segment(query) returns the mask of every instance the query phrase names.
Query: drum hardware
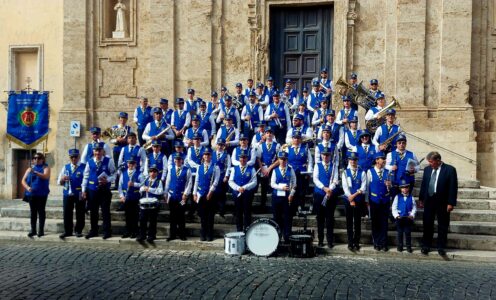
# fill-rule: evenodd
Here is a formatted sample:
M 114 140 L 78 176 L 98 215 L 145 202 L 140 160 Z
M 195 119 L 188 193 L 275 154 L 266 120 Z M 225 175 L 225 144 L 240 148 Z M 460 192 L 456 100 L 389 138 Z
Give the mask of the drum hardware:
M 249 250 L 255 255 L 260 256 L 269 256 L 276 252 L 281 237 L 281 233 L 277 224 L 274 220 L 266 218 L 262 218 L 253 222 L 246 230 L 246 245 Z
M 224 239 L 224 249 L 226 254 L 233 255 L 242 255 L 245 253 L 246 249 L 246 234 L 243 232 L 233 232 L 225 234 Z

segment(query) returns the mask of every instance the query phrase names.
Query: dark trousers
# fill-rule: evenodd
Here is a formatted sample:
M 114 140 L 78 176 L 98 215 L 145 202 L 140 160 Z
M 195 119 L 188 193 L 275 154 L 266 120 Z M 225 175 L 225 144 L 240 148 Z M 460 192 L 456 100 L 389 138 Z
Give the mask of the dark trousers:
M 144 127 L 143 129 L 139 129 L 138 127 L 137 132 L 138 142 L 141 147 L 146 141 L 142 138 L 142 136 L 144 131 Z
M 178 234 L 182 238 L 186 237 L 185 228 L 185 206 L 180 204 L 181 199 L 169 199 L 170 221 L 170 230 L 169 237 L 176 238 Z
M 219 182 L 216 190 L 214 193 L 213 198 L 217 200 L 219 214 L 223 215 L 225 212 L 225 208 L 227 197 L 226 192 L 227 194 L 227 183 L 223 182 L 223 178 L 225 177 L 225 174 L 219 178 Z
M 272 203 L 273 217 L 276 223 L 277 223 L 283 234 L 284 241 L 289 243 L 289 237 L 292 231 L 292 227 L 293 215 L 291 211 L 289 202 L 287 197 L 273 196 L 272 199 Z
M 412 219 L 405 217 L 403 217 L 399 219 L 396 219 L 397 233 L 397 242 L 399 247 L 403 247 L 403 236 L 405 236 L 405 242 L 407 247 L 411 247 L 411 231 L 413 223 Z
M 30 210 L 31 232 L 36 234 L 37 230 L 36 226 L 37 224 L 37 219 L 39 215 L 39 234 L 44 234 L 44 229 L 46 217 L 46 210 L 47 196 L 31 196 L 30 203 L 29 201 Z
M 259 181 L 258 181 L 261 187 L 261 195 L 260 206 L 263 208 L 265 208 L 267 202 L 268 194 L 272 192 L 272 188 L 270 187 L 270 183 L 271 173 L 266 177 L 259 177 Z
M 126 228 L 126 232 L 131 235 L 139 233 L 138 232 L 138 228 L 139 210 L 139 200 L 130 200 L 126 199 L 124 203 L 125 218 Z
M 297 186 L 295 196 L 294 205 L 293 207 L 295 208 L 294 212 L 296 212 L 296 208 L 299 206 L 305 207 L 305 202 L 306 198 L 305 198 L 309 184 L 310 179 L 305 177 L 307 177 L 307 175 L 301 174 L 300 171 L 296 171 L 295 173 L 297 181 Z
M 139 229 L 141 238 L 147 238 L 147 233 L 149 238 L 156 238 L 157 226 L 157 222 L 158 208 L 154 208 L 152 209 L 140 209 L 140 213 L 139 217 L 140 223 L 140 227 Z
M 345 205 L 346 221 L 348 245 L 359 245 L 361 236 L 361 207 L 362 203 L 358 202 L 355 202 L 356 205 L 354 207 L 350 205 L 350 203 L 347 198 L 344 201 Z
M 79 195 L 74 195 L 70 196 L 63 196 L 63 208 L 64 226 L 64 230 L 66 234 L 73 234 L 73 226 L 76 233 L 81 233 L 85 225 L 85 201 L 79 199 Z M 76 224 L 74 228 L 73 221 L 73 213 L 75 207 L 76 213 Z
M 286 143 L 285 142 L 287 132 L 287 128 L 286 128 L 283 126 L 282 128 L 276 125 L 273 127 L 272 128 L 274 132 L 274 137 L 276 138 L 277 142 L 281 144 L 281 145 Z
M 120 152 L 113 151 L 113 158 L 115 165 L 116 169 L 119 169 L 118 163 L 119 155 L 120 157 Z M 114 185 L 116 189 L 118 187 L 119 179 L 120 176 L 117 171 L 116 173 Z
M 388 218 L 389 212 L 389 203 L 380 203 L 370 202 L 370 208 L 372 231 L 372 235 L 374 246 L 387 247 Z
M 102 212 L 103 226 L 103 234 L 111 234 L 110 206 L 112 196 L 111 191 L 107 188 L 100 188 L 96 190 L 89 190 L 88 192 L 89 198 L 88 203 L 90 211 L 90 221 L 91 227 L 90 232 L 96 235 L 98 231 L 99 209 L 101 208 Z
M 214 197 L 207 201 L 206 195 L 199 198 L 198 209 L 199 214 L 201 222 L 201 237 L 205 239 L 206 238 L 213 239 L 214 233 L 213 234 L 214 220 L 216 203 Z
M 422 241 L 422 247 L 430 248 L 432 243 L 434 228 L 434 220 L 437 215 L 438 230 L 437 247 L 439 249 L 446 249 L 448 231 L 450 220 L 450 213 L 447 212 L 447 203 L 440 203 L 439 199 L 434 195 L 433 197 L 429 197 L 424 201 L 424 205 L 423 224 L 424 229 Z
M 251 209 L 253 198 L 253 191 L 246 191 L 239 196 L 233 199 L 235 203 L 236 215 L 236 226 L 238 232 L 243 231 L 251 224 L 252 216 Z
M 323 242 L 324 236 L 324 226 L 325 224 L 327 242 L 333 245 L 334 238 L 333 233 L 335 220 L 334 215 L 337 203 L 337 197 L 333 195 L 327 201 L 325 206 L 322 205 L 322 202 L 325 196 L 314 192 L 314 209 L 316 214 L 318 238 L 319 242 Z

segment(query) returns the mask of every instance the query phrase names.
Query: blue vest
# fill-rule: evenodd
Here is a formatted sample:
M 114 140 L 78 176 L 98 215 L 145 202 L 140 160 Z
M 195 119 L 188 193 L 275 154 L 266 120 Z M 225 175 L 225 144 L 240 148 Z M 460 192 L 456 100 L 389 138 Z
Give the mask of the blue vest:
M 251 110 L 251 104 L 247 104 L 245 107 L 247 115 L 250 115 L 250 121 L 252 125 L 253 129 L 254 128 L 258 127 L 261 121 L 259 117 L 259 112 L 258 114 L 259 108 L 260 106 L 257 104 L 254 105 L 253 110 Z
M 160 178 L 157 177 L 154 181 L 153 184 L 150 184 L 150 178 L 147 178 L 144 183 L 144 186 L 147 186 L 151 188 L 156 188 L 159 186 L 160 182 Z M 148 192 L 148 197 L 156 198 L 158 199 L 162 197 L 164 195 L 159 195 L 152 193 Z M 141 196 L 144 197 L 146 197 L 146 193 L 144 191 Z
M 128 144 L 126 140 L 125 142 L 124 142 L 120 144 L 119 143 L 113 147 L 113 152 L 116 153 L 120 153 L 122 148 L 126 146 Z M 131 132 L 131 127 L 127 125 L 125 125 L 125 127 L 128 133 Z M 114 125 L 113 127 L 112 125 L 112 129 L 116 129 L 120 127 L 118 125 Z
M 196 112 L 198 108 L 198 103 L 195 99 L 191 104 L 189 100 L 185 100 L 185 110 L 188 112 L 194 112 L 195 115 L 196 113 Z
M 318 145 L 317 143 L 318 150 L 319 148 L 320 153 L 322 153 L 325 147 L 324 146 L 323 141 L 321 141 Z M 335 145 L 336 144 L 330 143 L 328 144 L 331 151 L 334 151 L 335 147 Z
M 327 172 L 326 173 L 325 168 L 323 162 L 319 162 L 316 166 L 319 170 L 319 174 L 318 178 L 320 182 L 324 184 L 324 187 L 329 187 L 332 173 L 333 165 L 331 161 L 329 164 L 329 168 Z M 325 195 L 326 194 L 324 190 L 319 188 L 318 187 L 314 185 L 314 193 L 321 195 Z
M 203 138 L 202 129 L 200 128 L 194 129 L 196 128 L 191 127 L 187 129 L 185 133 L 186 138 L 191 140 L 192 139 L 194 134 L 197 133 L 200 135 L 202 143 L 203 141 L 204 143 Z
M 178 130 L 182 129 L 185 125 L 186 121 L 186 117 L 188 112 L 185 110 L 183 110 L 181 116 L 176 109 L 173 113 L 174 117 L 174 124 L 173 124 L 176 128 Z
M 171 158 L 172 164 L 173 166 L 174 164 L 174 158 L 177 152 L 178 153 L 181 155 L 181 156 L 183 160 L 184 163 L 185 160 L 187 155 L 186 151 L 181 152 L 181 153 L 175 151 L 171 154 L 172 160 Z
M 228 155 L 226 151 L 223 152 L 219 158 L 218 160 L 217 156 L 218 152 L 216 150 L 212 155 L 212 164 L 213 164 L 219 167 L 220 171 L 220 174 L 221 178 L 224 177 L 227 170 L 227 165 L 228 163 L 227 158 L 228 160 Z M 219 184 L 218 187 L 220 186 Z
M 272 102 L 272 98 L 275 92 L 276 92 L 276 88 L 273 86 L 269 88 L 268 86 L 265 86 L 264 90 L 264 94 L 265 94 L 269 96 L 269 100 L 271 104 Z
M 110 176 L 109 164 L 110 160 L 108 157 L 103 157 L 102 161 L 101 162 L 100 168 L 97 168 L 97 165 L 93 159 L 90 159 L 87 163 L 89 166 L 88 190 L 96 191 L 99 187 L 98 182 L 98 176 L 99 176 L 104 172 L 108 175 Z M 110 187 L 111 183 L 109 181 L 105 186 L 101 186 L 110 189 Z
M 162 175 L 165 167 L 163 164 L 164 153 L 159 152 L 156 160 L 154 156 L 156 154 L 152 152 L 152 153 L 149 154 L 147 158 L 148 160 L 148 166 L 151 166 L 156 165 L 158 169 L 158 178 L 162 178 Z
M 270 151 L 267 146 L 267 142 L 263 142 L 261 145 L 262 150 L 261 157 L 262 164 L 268 167 L 269 166 L 274 162 L 274 158 L 276 157 L 277 152 L 276 147 L 277 149 L 277 143 L 274 141 L 272 141 L 272 145 Z
M 122 176 L 123 176 L 121 188 L 125 197 L 125 201 L 136 201 L 140 199 L 140 196 L 139 187 L 128 187 L 128 183 L 131 179 L 132 182 L 139 183 L 139 177 L 140 173 L 139 170 L 135 170 L 135 171 L 130 179 L 127 171 L 122 172 Z
M 148 123 L 153 121 L 153 116 L 151 107 L 149 106 L 146 107 L 144 113 L 141 106 L 140 106 L 136 108 L 137 112 L 137 120 L 138 129 L 143 130 L 145 130 L 144 129 Z
M 295 153 L 295 149 L 293 146 L 289 147 L 288 164 L 296 171 L 294 172 L 301 171 L 307 171 L 307 159 L 308 161 L 307 152 L 307 147 L 304 145 L 300 145 L 300 148 L 298 154 Z
M 370 110 L 373 110 L 371 111 L 375 114 L 379 112 L 382 108 L 378 108 L 377 106 L 373 106 L 375 107 L 371 107 Z
M 323 95 L 320 91 L 317 95 L 315 95 L 312 93 L 309 94 L 310 100 L 310 106 L 315 109 L 318 109 L 320 105 L 320 103 L 323 99 Z
M 348 137 L 348 139 L 351 145 L 353 146 L 357 146 L 359 139 L 360 133 L 361 135 L 361 130 L 356 130 L 356 135 L 354 138 L 352 131 L 349 129 L 345 129 L 345 133 Z
M 170 176 L 169 190 L 168 192 L 170 196 L 170 201 L 181 201 L 182 199 L 182 195 L 186 187 L 187 179 L 187 174 L 188 168 L 185 166 L 182 167 L 179 176 L 176 175 L 176 170 L 177 170 L 175 165 L 174 163 L 170 171 Z
M 400 217 L 408 217 L 410 214 L 413 208 L 413 200 L 414 202 L 412 195 L 409 195 L 405 198 L 401 193 L 396 196 L 398 197 L 397 204 L 397 209 Z
M 235 183 L 239 186 L 243 186 L 250 182 L 251 178 L 253 177 L 256 172 L 254 168 L 246 166 L 245 172 L 243 175 L 241 172 L 241 166 L 235 166 L 234 169 L 234 175 L 233 179 Z M 238 196 L 239 192 L 235 190 L 232 190 L 233 197 L 234 201 Z M 247 192 L 246 190 L 245 193 Z
M 362 170 L 359 166 L 357 169 L 357 174 L 355 179 L 353 179 L 353 175 L 351 170 L 352 169 L 348 168 L 345 170 L 347 178 L 348 178 L 351 183 L 351 187 L 350 185 L 349 187 L 351 194 L 353 194 L 357 192 L 360 188 L 362 183 Z M 364 200 L 364 196 L 365 195 L 361 194 L 356 197 L 355 197 L 354 201 L 356 202 Z
M 286 118 L 285 107 L 284 103 L 280 102 L 279 103 L 276 108 L 276 104 L 275 103 L 271 103 L 270 106 L 270 112 L 273 113 L 273 112 L 277 113 L 279 120 L 283 127 L 286 128 L 287 126 L 287 122 Z M 269 120 L 269 124 L 272 128 L 277 127 L 276 123 L 274 119 Z
M 72 164 L 69 163 L 64 166 L 65 170 L 65 175 L 68 175 L 70 179 L 70 190 L 72 191 L 69 191 L 69 184 L 66 183 L 64 186 L 63 193 L 64 196 L 69 196 L 69 192 L 71 192 L 74 196 L 78 196 L 82 189 L 81 187 L 84 175 L 84 170 L 86 166 L 86 165 L 81 163 L 75 170 L 76 171 L 72 172 L 71 167 Z
M 215 165 L 211 163 L 206 173 L 205 172 L 205 165 L 201 164 L 198 171 L 198 180 L 197 193 L 201 195 L 199 196 L 204 196 L 208 194 L 211 185 L 213 181 L 214 171 Z
M 191 151 L 191 153 L 190 157 L 192 158 L 193 162 L 197 164 L 201 164 L 201 162 L 203 155 L 204 150 L 205 152 L 205 147 L 202 147 L 201 145 L 200 150 L 198 155 L 197 157 L 195 149 L 194 147 L 190 147 L 188 151 Z M 197 169 L 190 166 L 193 173 L 195 173 Z
M 360 145 L 357 145 L 357 152 L 359 160 L 358 159 L 358 164 L 362 170 L 366 171 L 372 168 L 372 164 L 374 163 L 374 158 L 376 151 L 375 145 L 369 144 L 367 154 L 365 151 L 362 144 L 358 144 Z
M 172 109 L 168 109 L 165 113 L 163 111 L 163 119 L 167 124 L 171 124 L 172 122 L 172 115 L 174 111 Z
M 324 120 L 324 125 L 326 121 L 325 119 L 325 116 L 329 113 L 330 109 L 326 108 L 323 112 L 321 108 L 320 107 L 317 111 L 316 109 L 317 117 L 318 119 L 323 118 Z
M 203 130 L 206 130 L 209 137 L 212 135 L 212 126 L 210 122 L 210 118 L 211 114 L 212 113 L 206 112 L 204 117 L 202 119 L 201 114 L 199 111 L 198 116 L 200 119 L 200 123 L 199 128 Z
M 156 125 L 155 121 L 154 121 L 150 123 L 150 129 L 149 136 L 155 136 L 157 135 L 165 129 L 167 128 L 167 124 L 165 122 L 161 122 L 159 126 Z M 165 139 L 165 135 L 164 134 L 161 138 L 161 139 Z
M 298 90 L 294 89 L 291 89 L 290 94 L 291 98 L 296 99 L 296 98 L 298 95 Z M 294 102 L 293 103 L 294 105 Z
M 227 141 L 227 135 L 228 136 L 233 130 L 234 132 L 234 126 L 230 127 L 228 131 L 226 127 L 227 126 L 223 126 L 219 129 L 221 130 L 221 134 L 220 138 L 226 140 L 226 142 L 233 141 L 235 138 L 235 134 L 232 134 L 232 135 L 229 141 Z
M 239 162 L 239 158 L 241 151 L 241 146 L 237 146 L 236 149 L 236 157 L 235 157 L 238 162 Z M 248 147 L 248 148 L 244 150 L 247 151 L 248 155 L 248 162 L 251 158 L 251 148 Z
M 255 142 L 257 142 L 257 143 L 261 141 L 262 137 L 262 134 L 260 132 L 256 132 L 255 135 Z
M 357 118 L 358 116 L 358 114 L 356 110 L 352 108 L 350 108 L 348 116 L 345 116 L 345 110 L 343 109 L 341 109 L 340 114 L 340 121 L 346 118 L 349 120 L 356 116 Z
M 122 164 L 123 162 L 122 170 L 127 170 L 127 161 L 133 156 L 138 158 L 137 162 L 136 163 L 136 169 L 138 170 L 140 169 L 141 161 L 141 157 L 139 156 L 138 155 L 139 152 L 141 147 L 137 144 L 135 144 L 133 149 L 131 153 L 128 146 L 127 145 L 124 149 L 123 154 Z
M 41 197 L 48 196 L 49 192 L 49 180 L 47 179 L 43 179 L 34 174 L 35 173 L 30 173 L 27 179 L 28 179 L 27 183 L 31 188 L 32 190 L 31 195 L 34 196 L 39 196 Z M 40 173 L 44 173 L 44 168 L 48 166 L 45 164 L 41 165 L 33 165 L 32 170 Z
M 278 167 L 274 169 L 276 180 L 276 184 L 281 184 L 281 183 L 285 184 L 289 186 L 290 185 L 291 173 L 291 166 L 287 165 L 286 170 L 285 176 L 283 177 L 281 172 L 280 167 Z M 273 189 L 273 196 L 272 194 L 273 200 L 276 196 L 277 198 L 277 190 L 275 189 Z M 286 191 L 286 196 L 284 197 L 288 197 L 290 193 L 290 191 Z
M 372 181 L 369 185 L 369 198 L 372 202 L 380 204 L 384 204 L 389 203 L 389 193 L 385 184 L 388 177 L 388 170 L 383 169 L 382 180 L 380 180 L 378 175 L 374 167 L 370 169 L 372 176 Z
M 227 110 L 227 106 L 226 108 L 225 106 L 221 108 L 224 113 L 224 116 L 228 116 L 227 115 L 231 116 L 231 117 L 233 121 L 234 127 L 238 126 L 236 125 L 238 121 L 236 115 L 236 111 L 237 111 L 235 107 L 233 106 L 230 107 L 228 111 Z
M 211 114 L 212 114 L 215 109 L 216 109 L 214 103 L 210 102 L 208 102 L 207 107 L 207 112 Z M 219 106 L 220 108 L 220 103 Z
M 396 151 L 392 151 L 391 154 L 391 165 L 395 165 L 399 168 L 395 171 L 394 172 L 395 176 L 394 177 L 393 184 L 398 185 L 399 183 L 402 179 L 406 181 L 407 183 L 411 183 L 414 182 L 414 174 L 410 175 L 406 173 L 406 169 L 408 160 L 411 159 L 413 160 L 413 154 L 411 151 L 405 150 L 405 154 L 403 158 L 404 159 L 401 159 L 399 153 Z
M 93 142 L 87 144 L 86 161 L 87 162 L 93 158 Z
M 380 137 L 379 135 L 378 143 L 380 144 L 384 143 L 387 139 L 393 135 L 398 132 L 398 125 L 393 124 L 391 128 L 391 130 L 388 134 L 387 126 L 388 125 L 384 124 L 380 126 L 382 131 Z M 394 151 L 396 148 L 396 140 L 398 137 L 396 136 L 391 142 L 391 144 Z
M 329 126 L 331 126 L 331 142 L 335 144 L 336 144 L 339 142 L 340 134 L 340 130 L 341 126 L 339 124 L 335 123 Z

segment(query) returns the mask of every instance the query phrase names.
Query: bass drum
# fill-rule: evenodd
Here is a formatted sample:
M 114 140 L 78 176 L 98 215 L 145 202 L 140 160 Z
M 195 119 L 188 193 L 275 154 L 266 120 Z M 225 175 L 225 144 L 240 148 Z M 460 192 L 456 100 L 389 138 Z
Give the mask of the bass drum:
M 273 254 L 277 249 L 281 236 L 280 232 L 279 227 L 276 222 L 271 219 L 266 218 L 262 218 L 255 221 L 247 228 L 246 233 L 246 244 L 249 250 L 254 254 L 258 256 L 269 256 Z

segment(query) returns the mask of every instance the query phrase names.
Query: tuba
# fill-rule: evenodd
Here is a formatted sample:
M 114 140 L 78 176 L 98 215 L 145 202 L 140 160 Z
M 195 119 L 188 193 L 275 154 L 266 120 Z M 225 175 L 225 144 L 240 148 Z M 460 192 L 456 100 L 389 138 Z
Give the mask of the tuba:
M 354 98 L 357 96 L 357 92 L 353 87 L 353 86 L 348 83 L 344 80 L 342 76 L 336 81 L 337 90 L 338 94 L 342 96 L 351 95 L 353 99 Z
M 375 97 L 371 95 L 370 90 L 366 88 L 363 84 L 363 82 L 359 82 L 361 83 L 358 85 L 356 90 L 357 94 L 354 101 L 356 104 L 361 106 L 367 110 L 376 105 L 376 101 Z
M 368 131 L 372 134 L 374 134 L 378 127 L 382 125 L 385 121 L 386 111 L 394 107 L 397 107 L 401 109 L 401 107 L 398 101 L 393 97 L 391 103 L 386 106 L 377 113 L 377 116 L 380 116 L 380 118 L 370 120 L 366 122 L 366 127 Z

